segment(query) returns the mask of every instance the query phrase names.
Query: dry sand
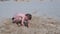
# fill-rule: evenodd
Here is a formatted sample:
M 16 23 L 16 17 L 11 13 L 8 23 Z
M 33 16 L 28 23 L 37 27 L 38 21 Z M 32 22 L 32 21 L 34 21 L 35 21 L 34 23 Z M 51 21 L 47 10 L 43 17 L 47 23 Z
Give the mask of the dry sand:
M 19 27 L 15 24 L 12 23 L 11 18 L 7 19 L 3 19 L 5 20 L 1 21 L 0 28 L 0 34 L 60 34 L 60 21 L 52 18 L 48 18 L 40 17 L 33 17 L 30 24 L 31 26 L 29 28 L 25 27 L 20 27 L 22 26 Z

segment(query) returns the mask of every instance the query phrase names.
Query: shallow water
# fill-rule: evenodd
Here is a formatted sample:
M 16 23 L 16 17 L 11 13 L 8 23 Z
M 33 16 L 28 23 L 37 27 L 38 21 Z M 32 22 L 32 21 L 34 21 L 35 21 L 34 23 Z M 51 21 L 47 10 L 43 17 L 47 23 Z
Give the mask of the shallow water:
M 14 14 L 19 13 L 29 13 L 40 16 L 50 16 L 60 18 L 60 0 L 52 0 L 54 1 L 46 0 L 41 1 L 37 0 L 32 0 L 29 2 L 15 2 L 11 0 L 11 1 L 0 2 L 0 17 L 12 17 Z

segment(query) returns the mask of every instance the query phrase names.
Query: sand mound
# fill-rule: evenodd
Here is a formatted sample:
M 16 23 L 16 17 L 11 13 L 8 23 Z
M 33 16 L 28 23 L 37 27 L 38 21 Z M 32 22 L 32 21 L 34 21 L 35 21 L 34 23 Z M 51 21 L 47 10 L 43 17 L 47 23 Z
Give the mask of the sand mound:
M 22 26 L 18 27 L 17 25 L 12 23 L 11 18 L 3 20 L 0 25 L 0 34 L 60 34 L 60 22 L 59 21 L 52 18 L 48 18 L 40 17 L 33 17 L 33 19 L 32 19 L 30 24 L 32 25 L 28 28 L 26 27 L 20 27 Z

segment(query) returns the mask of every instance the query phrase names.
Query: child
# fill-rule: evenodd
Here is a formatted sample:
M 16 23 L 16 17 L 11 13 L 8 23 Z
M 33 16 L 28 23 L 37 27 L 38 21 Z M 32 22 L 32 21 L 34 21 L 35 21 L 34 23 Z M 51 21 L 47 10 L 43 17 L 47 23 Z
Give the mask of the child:
M 14 24 L 16 22 L 18 25 L 17 21 L 18 22 L 22 25 L 20 26 L 25 26 L 25 24 L 27 24 L 27 27 L 29 27 L 29 21 L 31 20 L 32 16 L 31 14 L 20 14 L 22 13 L 15 15 L 12 19 Z M 27 22 L 28 23 L 26 23 L 26 22 Z
M 19 24 L 20 23 L 23 27 L 23 23 L 25 16 L 25 14 L 19 13 L 20 14 L 15 14 L 17 15 L 13 16 L 12 21 L 13 19 L 13 23 L 15 23 Z

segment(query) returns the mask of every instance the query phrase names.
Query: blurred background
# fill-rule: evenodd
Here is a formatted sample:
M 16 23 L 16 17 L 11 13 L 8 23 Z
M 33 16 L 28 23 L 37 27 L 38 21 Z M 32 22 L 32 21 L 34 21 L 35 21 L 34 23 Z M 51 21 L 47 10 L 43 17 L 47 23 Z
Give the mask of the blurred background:
M 0 34 L 60 34 L 60 4 L 60 0 L 0 0 Z M 30 23 L 30 27 L 28 28 L 24 27 L 20 27 L 15 24 L 12 23 L 11 17 L 12 17 L 17 13 L 31 13 L 33 15 L 32 19 Z M 58 18 L 59 20 L 57 20 Z
M 48 16 L 58 18 L 60 18 L 60 1 L 59 3 L 60 0 L 0 0 L 0 19 L 3 17 L 8 17 L 8 18 L 13 16 L 14 14 L 19 13 L 30 13 L 37 16 Z

